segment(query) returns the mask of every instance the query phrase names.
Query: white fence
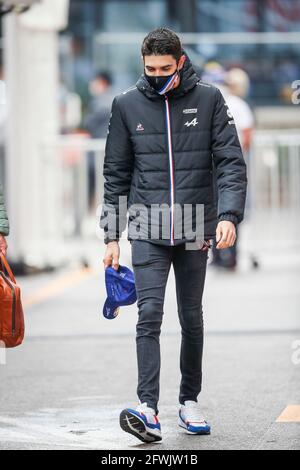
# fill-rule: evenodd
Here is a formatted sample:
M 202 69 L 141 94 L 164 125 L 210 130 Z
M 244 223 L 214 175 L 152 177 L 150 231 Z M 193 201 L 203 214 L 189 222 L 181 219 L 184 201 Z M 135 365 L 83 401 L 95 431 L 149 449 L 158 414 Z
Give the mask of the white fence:
M 67 247 L 80 242 L 78 256 L 83 255 L 88 246 L 87 241 L 97 240 L 96 233 L 99 226 L 99 216 L 96 211 L 103 198 L 103 167 L 105 140 L 94 140 L 87 138 L 68 136 L 61 136 L 56 141 L 43 144 L 41 154 L 41 179 L 43 179 L 43 211 L 46 217 L 50 210 L 55 210 L 56 229 L 60 231 L 60 237 Z M 296 222 L 299 226 L 298 218 L 300 211 L 300 136 L 298 131 L 281 132 L 275 131 L 259 131 L 255 132 L 253 148 L 248 160 L 248 175 L 249 179 L 248 194 L 248 210 L 245 219 L 249 229 L 248 236 L 251 245 L 254 238 L 262 246 L 274 247 L 283 246 L 287 241 L 287 233 L 290 246 L 297 244 L 297 231 L 294 226 Z M 47 166 L 51 170 L 51 160 L 55 155 L 60 164 L 53 166 L 59 170 L 55 178 L 55 188 L 52 187 L 53 177 L 47 170 Z M 44 239 L 50 239 L 53 228 L 44 223 Z M 53 190 L 56 194 L 56 204 L 53 204 Z M 49 216 L 49 221 L 55 218 Z
M 102 202 L 103 190 L 103 176 L 102 176 L 105 140 L 100 140 L 76 137 L 62 136 L 56 142 L 48 143 L 43 147 L 42 155 L 44 166 L 43 175 L 47 174 L 47 164 L 48 158 L 53 158 L 53 147 L 59 161 L 60 173 L 57 178 L 58 183 L 56 190 L 60 192 L 61 204 L 62 227 L 66 236 L 85 234 L 84 226 L 87 220 L 93 216 L 96 206 Z M 300 210 L 300 134 L 297 130 L 286 132 L 275 131 L 255 131 L 253 148 L 248 160 L 249 198 L 253 211 L 258 210 L 276 211 L 285 210 Z M 95 197 L 91 202 L 91 183 L 95 190 Z
M 105 139 L 94 139 L 71 136 L 60 136 L 56 141 L 44 143 L 41 149 L 41 156 L 43 163 L 43 177 L 47 177 L 47 166 L 51 167 L 51 160 L 55 154 L 58 161 L 58 171 L 55 189 L 59 197 L 58 206 L 51 209 L 56 211 L 59 222 L 59 226 L 64 238 L 87 236 L 94 236 L 96 227 L 96 208 L 102 202 L 103 190 L 103 175 L 102 177 L 104 155 Z M 45 181 L 43 197 L 46 203 L 47 199 L 51 200 L 50 193 L 48 199 L 46 193 L 54 190 Z
M 300 210 L 300 134 L 299 130 L 290 131 L 286 132 L 276 130 L 272 131 L 256 131 L 254 138 L 254 143 L 253 152 L 250 158 L 249 166 L 250 188 L 251 199 L 255 209 L 282 210 Z

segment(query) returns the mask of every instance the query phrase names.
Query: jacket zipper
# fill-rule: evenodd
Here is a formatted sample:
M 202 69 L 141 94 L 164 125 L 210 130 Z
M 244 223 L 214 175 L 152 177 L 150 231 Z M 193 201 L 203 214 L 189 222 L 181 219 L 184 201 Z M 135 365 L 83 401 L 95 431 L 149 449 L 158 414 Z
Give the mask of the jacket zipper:
M 13 297 L 12 314 L 12 333 L 14 336 L 15 332 L 16 316 L 16 296 L 15 291 L 13 286 L 3 273 L 0 270 L 0 275 L 9 286 L 11 288 Z
M 170 172 L 170 189 L 171 211 L 171 219 L 170 223 L 171 245 L 174 245 L 174 201 L 175 197 L 174 182 L 174 162 L 172 148 L 171 122 L 170 119 L 170 110 L 169 101 L 167 95 L 165 95 L 166 118 L 167 131 L 168 141 L 168 152 Z

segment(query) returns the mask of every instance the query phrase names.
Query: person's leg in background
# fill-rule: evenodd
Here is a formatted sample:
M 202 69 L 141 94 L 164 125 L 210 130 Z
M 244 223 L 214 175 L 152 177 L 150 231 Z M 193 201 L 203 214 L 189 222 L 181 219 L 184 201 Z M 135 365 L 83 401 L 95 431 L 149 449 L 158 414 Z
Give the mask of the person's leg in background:
M 87 166 L 88 176 L 87 174 L 88 180 L 88 195 L 89 207 L 90 209 L 94 209 L 95 205 L 95 201 L 96 181 L 96 173 L 95 158 L 96 156 L 94 151 L 89 151 L 87 154 Z
M 138 379 L 137 394 L 141 403 L 145 402 L 158 413 L 159 387 L 160 367 L 161 363 L 160 352 L 160 337 L 165 291 L 171 263 L 171 250 L 169 246 L 164 246 L 156 244 L 143 240 L 133 240 L 131 244 L 132 246 L 132 264 L 134 272 L 137 295 L 138 317 L 138 321 L 136 327 L 136 344 L 138 371 Z
M 231 270 L 237 268 L 238 254 L 238 246 L 239 230 L 237 224 L 236 231 L 236 239 L 235 244 L 231 247 L 220 250 L 216 248 L 216 240 L 213 241 L 213 258 L 212 265 L 219 267 L 224 268 Z
M 179 401 L 182 405 L 187 400 L 197 401 L 197 398 L 201 390 L 202 380 L 203 329 L 202 297 L 204 288 L 206 273 L 208 254 L 208 250 L 204 251 L 200 250 L 189 250 L 185 249 L 185 244 L 175 247 L 173 258 L 174 271 L 176 282 L 176 289 L 178 312 L 182 335 L 181 344 L 180 361 L 181 379 L 179 397 Z

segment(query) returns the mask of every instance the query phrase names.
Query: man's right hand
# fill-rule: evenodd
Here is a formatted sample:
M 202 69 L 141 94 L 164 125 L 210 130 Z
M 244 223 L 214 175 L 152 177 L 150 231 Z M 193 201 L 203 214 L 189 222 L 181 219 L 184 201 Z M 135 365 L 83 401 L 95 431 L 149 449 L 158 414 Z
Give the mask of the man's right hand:
M 118 270 L 119 266 L 119 262 L 120 250 L 118 241 L 112 241 L 107 244 L 107 246 L 104 258 L 103 257 L 104 268 L 105 270 L 108 266 L 112 266 L 116 270 Z

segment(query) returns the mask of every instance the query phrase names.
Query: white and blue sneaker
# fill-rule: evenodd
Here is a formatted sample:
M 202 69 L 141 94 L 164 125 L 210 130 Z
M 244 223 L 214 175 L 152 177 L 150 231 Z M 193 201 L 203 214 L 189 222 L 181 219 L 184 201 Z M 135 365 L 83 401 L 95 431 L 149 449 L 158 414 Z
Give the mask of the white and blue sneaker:
M 123 430 L 133 435 L 145 443 L 149 443 L 162 440 L 161 431 L 161 426 L 158 419 L 154 409 L 148 407 L 146 402 L 142 403 L 140 402 L 136 409 L 127 408 L 123 410 L 120 414 L 120 425 Z
M 180 405 L 178 422 L 179 426 L 185 429 L 188 434 L 206 435 L 210 434 L 211 428 L 200 413 L 197 402 L 189 400 L 184 402 L 184 405 Z

